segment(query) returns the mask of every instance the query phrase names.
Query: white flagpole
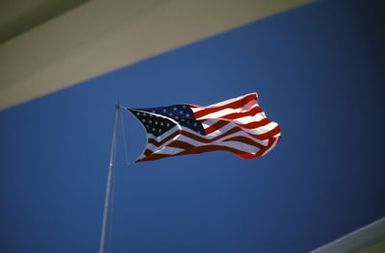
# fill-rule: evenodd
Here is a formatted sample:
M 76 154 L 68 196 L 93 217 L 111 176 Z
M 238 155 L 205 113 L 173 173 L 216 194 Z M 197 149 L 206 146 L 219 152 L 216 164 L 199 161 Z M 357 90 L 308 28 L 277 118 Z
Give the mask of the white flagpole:
M 108 219 L 108 214 L 109 208 L 112 183 L 112 174 L 113 164 L 115 156 L 116 144 L 116 140 L 118 124 L 119 113 L 120 105 L 116 103 L 115 109 L 115 113 L 114 124 L 113 128 L 112 141 L 110 155 L 110 160 L 109 162 L 108 173 L 106 191 L 104 208 L 103 219 L 101 235 L 99 253 L 104 253 L 105 243 L 106 232 Z

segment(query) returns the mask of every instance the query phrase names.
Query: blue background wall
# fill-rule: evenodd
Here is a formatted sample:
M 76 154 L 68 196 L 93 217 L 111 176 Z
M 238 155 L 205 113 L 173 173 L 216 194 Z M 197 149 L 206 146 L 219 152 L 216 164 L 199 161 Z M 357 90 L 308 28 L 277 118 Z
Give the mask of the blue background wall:
M 382 86 L 385 81 L 384 68 L 384 7 L 375 1 L 332 1 L 317 3 L 260 21 L 118 70 L 55 93 L 0 112 L 0 162 L 1 166 L 0 189 L 0 248 L 2 252 L 96 252 L 98 248 L 113 119 L 114 104 L 118 101 L 128 106 L 145 107 L 182 103 L 209 104 L 254 91 L 259 92 L 261 104 L 270 118 L 279 122 L 283 132 L 283 139 L 273 151 L 263 158 L 247 161 L 223 152 L 172 158 L 125 167 L 124 140 L 128 147 L 128 160 L 134 160 L 144 146 L 145 135 L 139 124 L 127 114 L 123 114 L 127 136 L 120 130 L 115 174 L 113 228 L 109 247 L 115 252 L 306 252 L 385 215 L 383 111 L 384 105 Z

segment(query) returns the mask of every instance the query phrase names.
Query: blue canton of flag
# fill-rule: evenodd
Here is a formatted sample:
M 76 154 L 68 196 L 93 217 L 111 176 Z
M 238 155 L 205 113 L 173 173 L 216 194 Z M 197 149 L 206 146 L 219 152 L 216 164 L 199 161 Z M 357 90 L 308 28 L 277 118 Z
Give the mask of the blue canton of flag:
M 195 119 L 193 111 L 190 109 L 189 105 L 181 104 L 183 105 L 176 105 L 160 107 L 140 109 L 130 109 L 133 113 L 142 123 L 145 127 L 148 132 L 156 136 L 159 136 L 173 127 L 177 124 L 190 129 L 194 131 L 203 135 L 205 134 L 202 124 Z

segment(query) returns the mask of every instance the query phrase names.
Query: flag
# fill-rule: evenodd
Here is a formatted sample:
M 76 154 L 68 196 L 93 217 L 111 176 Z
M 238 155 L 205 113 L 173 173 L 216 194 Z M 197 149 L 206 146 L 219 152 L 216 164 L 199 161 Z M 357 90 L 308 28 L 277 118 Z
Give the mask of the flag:
M 147 142 L 143 152 L 136 162 L 155 160 L 167 157 L 201 153 L 213 151 L 228 151 L 233 153 L 244 159 L 249 159 L 262 156 L 269 152 L 277 143 L 281 135 L 281 131 L 279 125 L 267 118 L 264 112 L 258 103 L 258 97 L 256 93 L 252 93 L 207 106 L 203 106 L 191 104 L 179 104 L 175 105 L 151 108 L 137 109 L 127 108 L 141 123 L 145 128 L 147 135 Z

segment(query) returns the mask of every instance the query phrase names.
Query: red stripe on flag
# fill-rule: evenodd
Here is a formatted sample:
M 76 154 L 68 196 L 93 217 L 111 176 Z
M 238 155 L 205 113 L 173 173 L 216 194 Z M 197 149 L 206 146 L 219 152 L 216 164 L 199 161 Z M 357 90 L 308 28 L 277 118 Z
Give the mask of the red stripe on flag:
M 171 139 L 180 134 L 184 131 L 180 130 L 176 130 L 176 131 L 165 138 L 161 141 L 159 142 L 156 140 L 152 138 L 148 138 L 148 143 L 152 144 L 158 147 L 162 145 Z
M 259 121 L 256 121 L 244 124 L 233 121 L 225 120 L 218 120 L 217 122 L 210 126 L 205 129 L 204 130 L 206 135 L 210 134 L 231 123 L 236 125 L 242 128 L 251 129 L 259 128 L 272 122 L 272 121 L 266 118 Z
M 240 112 L 228 114 L 220 117 L 220 118 L 227 119 L 235 119 L 247 116 L 254 116 L 258 113 L 260 113 L 264 111 L 259 107 L 255 107 L 245 112 Z
M 242 98 L 239 100 L 234 101 L 230 103 L 215 107 L 207 107 L 207 108 L 202 110 L 195 113 L 194 114 L 196 118 L 199 118 L 211 113 L 212 113 L 225 109 L 230 108 L 234 109 L 242 107 L 248 103 L 249 102 L 255 100 L 256 102 L 256 94 L 251 94 L 247 96 Z
M 155 153 L 138 160 L 136 162 L 155 160 L 167 157 L 172 157 L 181 155 L 185 155 L 196 154 L 214 151 L 228 151 L 233 153 L 245 159 L 250 159 L 258 157 L 262 155 L 266 150 L 264 149 L 259 150 L 256 154 L 252 154 L 245 152 L 241 151 L 237 149 L 225 146 L 217 145 L 206 145 L 202 146 L 196 146 L 176 154 L 159 154 Z
M 219 135 L 212 138 L 205 138 L 200 135 L 194 134 L 193 133 L 182 130 L 177 130 L 169 136 L 159 142 L 156 140 L 152 138 L 148 138 L 148 142 L 158 147 L 162 146 L 165 143 L 178 135 L 182 135 L 203 143 L 208 143 L 213 142 L 232 134 L 239 132 L 243 132 L 250 136 L 250 137 L 255 138 L 259 140 L 265 140 L 270 138 L 274 136 L 279 133 L 280 133 L 280 129 L 279 126 L 278 126 L 271 130 L 263 134 L 253 134 L 249 133 L 240 127 L 236 126 Z
M 212 133 L 228 124 L 230 123 L 228 121 L 220 120 L 219 121 L 208 127 L 209 128 L 204 129 L 205 134 L 207 134 L 207 135 Z
M 234 141 L 247 144 L 253 146 L 257 147 L 261 149 L 261 148 L 265 148 L 265 146 L 257 142 L 256 142 L 250 138 L 249 138 L 242 136 L 235 136 L 223 140 L 224 142 L 233 141 Z

